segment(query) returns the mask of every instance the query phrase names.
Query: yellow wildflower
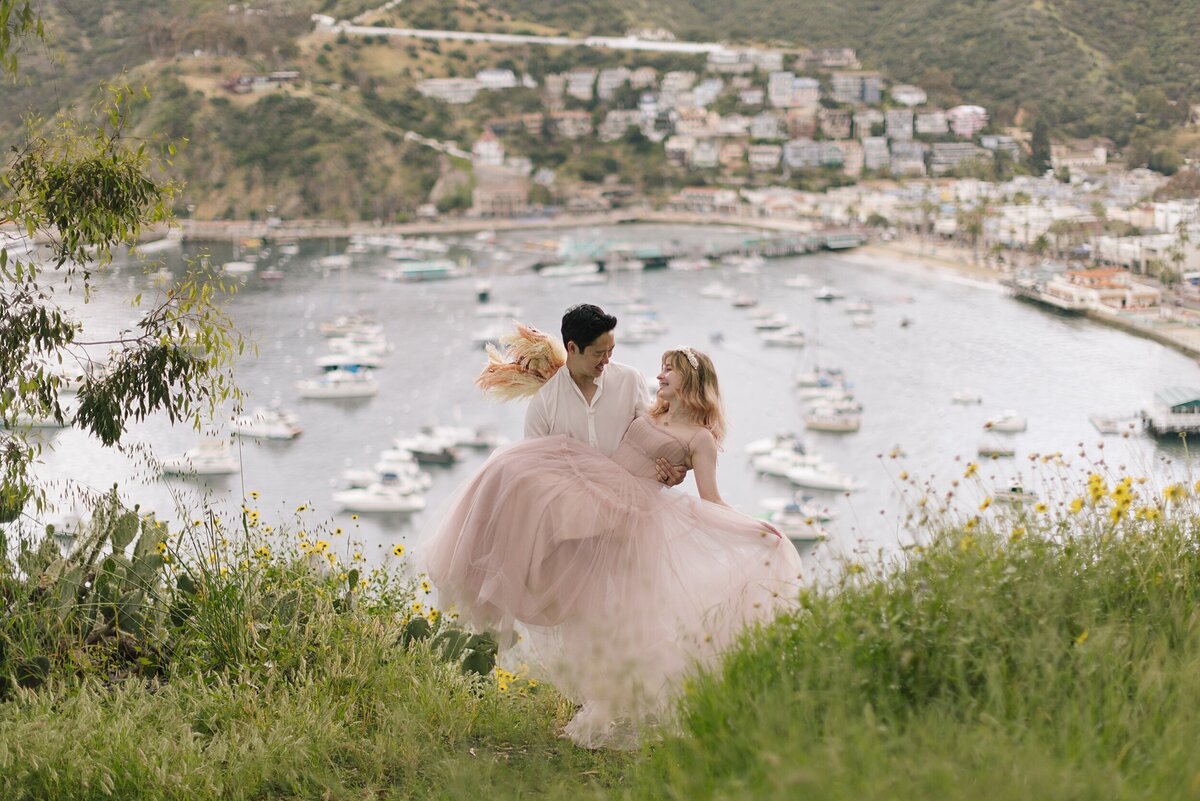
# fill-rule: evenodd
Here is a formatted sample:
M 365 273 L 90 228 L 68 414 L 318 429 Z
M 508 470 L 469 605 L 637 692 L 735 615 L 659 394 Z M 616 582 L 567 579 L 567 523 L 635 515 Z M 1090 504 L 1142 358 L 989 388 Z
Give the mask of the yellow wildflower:
M 352 520 L 357 520 L 359 519 L 359 515 L 357 514 L 352 514 L 351 517 Z
M 977 472 L 978 468 L 978 464 L 973 462 L 967 464 L 966 468 L 963 475 L 964 478 L 968 478 L 972 476 Z
M 975 541 L 973 536 L 967 535 L 960 539 L 959 544 L 960 551 L 964 553 L 968 552 L 973 546 Z
M 1047 504 L 1043 502 L 1040 502 L 1035 505 L 1034 510 L 1037 514 L 1047 514 L 1049 510 Z
M 1180 503 L 1188 496 L 1187 488 L 1181 483 L 1174 483 L 1165 488 L 1164 493 L 1164 499 L 1171 502 Z
M 1075 642 L 1076 646 L 1081 646 L 1088 640 L 1089 634 L 1089 630 L 1085 629 L 1076 637 Z
M 431 624 L 436 623 L 441 613 L 436 608 L 432 608 L 428 610 L 427 618 Z
M 988 509 L 992 502 L 992 497 L 985 497 L 981 504 L 980 503 L 979 510 L 982 511 Z
M 418 613 L 418 614 L 422 613 L 424 608 L 422 602 L 418 601 L 414 601 L 411 606 L 412 611 Z
M 405 548 L 403 544 L 396 544 L 392 550 L 393 555 L 397 556 L 401 556 L 405 552 Z
M 1142 520 L 1151 521 L 1158 520 L 1161 514 L 1159 509 L 1155 506 L 1146 505 L 1139 507 L 1136 513 L 1137 517 Z
M 167 548 L 167 543 L 164 541 L 159 541 L 155 546 L 157 553 L 162 554 L 166 552 Z
M 1026 528 L 1019 526 L 1014 527 L 1010 536 L 1010 542 L 1016 542 L 1023 538 L 1026 533 Z
M 251 491 L 249 494 L 250 498 L 255 500 L 259 499 L 260 495 L 260 493 L 256 491 Z
M 329 546 L 329 542 L 325 540 L 318 539 L 313 546 L 313 551 L 320 553 L 324 553 L 328 550 Z
M 898 478 L 903 481 L 907 480 L 909 477 L 908 471 L 902 471 L 898 474 Z
M 1116 523 L 1122 519 L 1127 508 L 1119 505 L 1110 508 L 1109 512 L 1110 522 Z
M 431 586 L 430 582 L 426 579 L 421 581 L 420 586 L 424 593 L 429 593 L 431 590 Z
M 1084 499 L 1081 497 L 1076 497 L 1070 502 L 1069 509 L 1072 514 L 1076 514 L 1080 512 L 1084 505 Z
M 307 504 L 301 504 L 301 505 L 297 507 L 296 512 L 299 513 L 306 511 L 308 508 Z
M 269 547 L 265 545 L 261 545 L 255 550 L 255 554 L 261 558 L 268 558 L 272 555 Z

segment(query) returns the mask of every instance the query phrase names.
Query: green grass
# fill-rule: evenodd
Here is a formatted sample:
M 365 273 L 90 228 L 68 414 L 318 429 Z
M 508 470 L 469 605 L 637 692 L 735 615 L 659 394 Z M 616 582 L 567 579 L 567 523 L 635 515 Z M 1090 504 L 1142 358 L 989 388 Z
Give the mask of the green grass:
M 0 705 L 0 798 L 340 799 L 395 798 L 861 799 L 1151 799 L 1200 797 L 1200 544 L 1193 498 L 1170 504 L 1137 487 L 1093 486 L 1095 502 L 1074 515 L 1067 506 L 966 522 L 935 534 L 891 565 L 849 565 L 840 580 L 804 593 L 801 611 L 753 634 L 715 673 L 694 680 L 683 702 L 681 731 L 634 754 L 582 752 L 557 736 L 573 709 L 550 688 L 463 674 L 424 645 L 398 645 L 404 613 L 397 602 L 340 607 L 323 579 L 303 592 L 304 624 L 281 625 L 260 657 L 217 668 L 202 657 L 212 650 L 186 638 L 178 646 L 199 656 L 176 659 L 164 677 L 112 680 L 63 670 L 38 691 L 19 691 Z

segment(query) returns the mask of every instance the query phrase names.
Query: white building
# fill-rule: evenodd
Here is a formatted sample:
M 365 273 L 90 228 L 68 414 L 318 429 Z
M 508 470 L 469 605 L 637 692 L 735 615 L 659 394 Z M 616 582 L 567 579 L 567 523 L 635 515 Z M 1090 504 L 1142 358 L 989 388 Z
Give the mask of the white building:
M 892 87 L 889 93 L 892 99 L 896 102 L 906 106 L 913 107 L 924 105 L 927 101 L 927 93 L 919 87 L 912 85 L 900 84 Z
M 451 104 L 464 104 L 473 101 L 478 93 L 482 89 L 482 85 L 475 78 L 445 78 L 443 79 L 427 79 L 419 82 L 416 86 L 418 92 L 425 96 Z
M 944 110 L 933 108 L 916 111 L 914 122 L 914 130 L 917 135 L 943 135 L 949 132 L 948 120 Z
M 913 139 L 913 111 L 909 109 L 890 109 L 885 112 L 886 136 L 893 141 L 903 141 Z
M 969 138 L 973 137 L 988 124 L 988 113 L 985 108 L 975 105 L 960 105 L 947 110 L 946 115 L 951 129 L 955 135 L 964 138 Z
M 485 69 L 476 73 L 475 78 L 484 90 L 501 90 L 515 88 L 518 82 L 514 72 L 510 69 Z
M 482 134 L 476 141 L 472 147 L 472 163 L 490 166 L 500 166 L 504 164 L 505 152 L 503 145 L 490 128 L 485 128 Z

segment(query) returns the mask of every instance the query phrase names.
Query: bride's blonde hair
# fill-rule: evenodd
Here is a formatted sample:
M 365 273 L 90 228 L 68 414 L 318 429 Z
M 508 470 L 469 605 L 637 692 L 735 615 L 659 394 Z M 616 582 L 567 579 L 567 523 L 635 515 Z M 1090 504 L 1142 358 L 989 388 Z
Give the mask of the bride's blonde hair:
M 715 368 L 707 355 L 691 348 L 678 348 L 666 351 L 662 357 L 662 364 L 668 364 L 682 379 L 677 396 L 677 401 L 685 412 L 698 424 L 709 430 L 719 445 L 725 436 L 725 415 Z M 656 398 L 648 413 L 652 417 L 656 418 L 671 410 L 671 402 L 661 398 Z

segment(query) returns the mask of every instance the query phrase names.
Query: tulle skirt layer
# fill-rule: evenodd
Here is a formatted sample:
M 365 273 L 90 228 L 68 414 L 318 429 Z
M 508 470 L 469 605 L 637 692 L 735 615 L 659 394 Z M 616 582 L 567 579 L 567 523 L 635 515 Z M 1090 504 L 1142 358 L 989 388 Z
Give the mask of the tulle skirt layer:
M 800 581 L 800 561 L 793 545 L 745 515 L 634 475 L 598 451 L 565 436 L 526 440 L 498 451 L 455 496 L 434 536 L 424 546 L 424 562 L 444 609 L 454 608 L 467 623 L 522 641 L 521 648 L 544 675 L 583 706 L 566 733 L 583 746 L 632 744 L 640 723 L 666 714 L 674 692 L 691 667 L 707 663 L 729 646 L 745 627 L 793 604 Z

